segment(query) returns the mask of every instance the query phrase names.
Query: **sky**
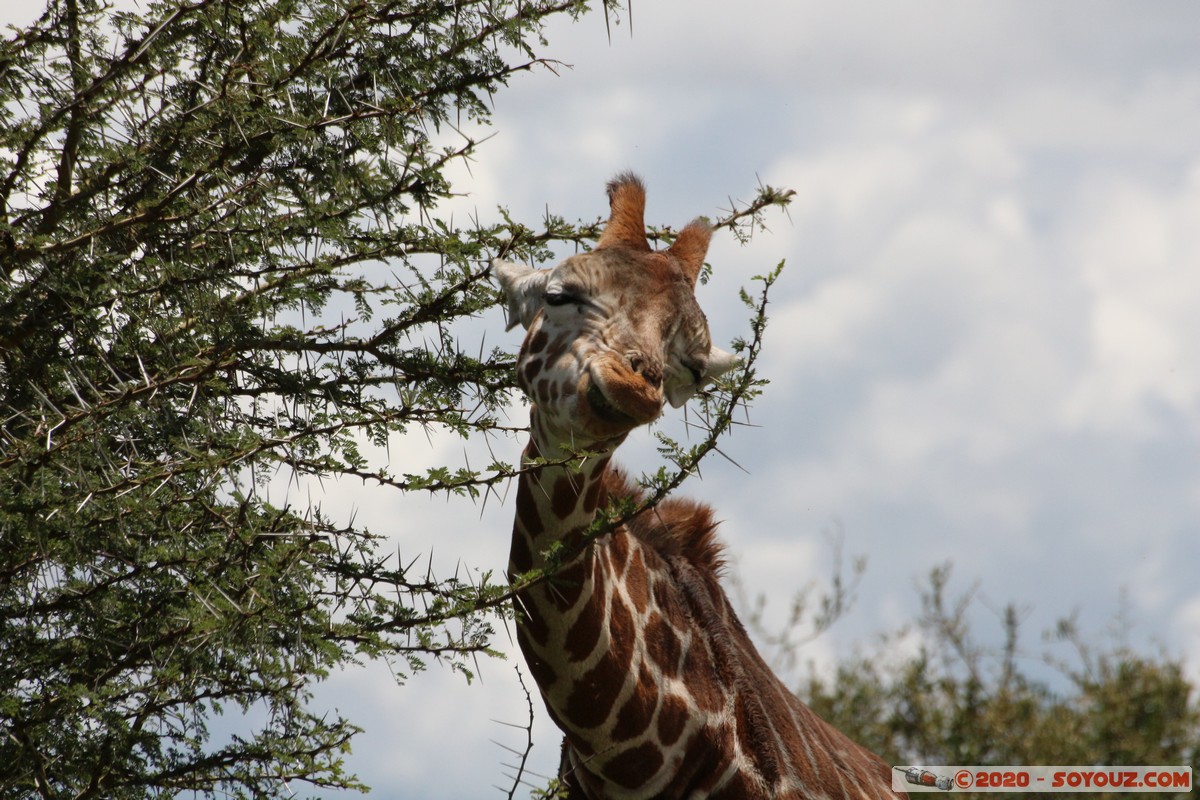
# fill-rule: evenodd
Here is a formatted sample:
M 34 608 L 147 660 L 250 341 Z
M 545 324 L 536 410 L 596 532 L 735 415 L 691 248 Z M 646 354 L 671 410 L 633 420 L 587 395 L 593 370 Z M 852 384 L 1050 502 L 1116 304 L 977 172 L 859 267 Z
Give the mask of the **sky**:
M 796 590 L 829 584 L 838 532 L 844 555 L 868 558 L 851 612 L 802 654 L 821 671 L 915 618 L 919 585 L 934 564 L 953 563 L 952 592 L 978 591 L 975 620 L 981 640 L 1001 636 L 995 610 L 1013 602 L 1024 617 L 1023 655 L 1035 666 L 1047 649 L 1039 634 L 1070 613 L 1098 640 L 1110 633 L 1133 647 L 1186 660 L 1191 677 L 1200 681 L 1200 282 L 1200 3 L 869 1 L 830 3 L 696 0 L 639 1 L 609 39 L 599 14 L 550 26 L 543 54 L 572 66 L 518 75 L 496 98 L 492 134 L 454 187 L 462 193 L 444 212 L 495 219 L 498 205 L 535 227 L 547 207 L 571 220 L 605 214 L 604 183 L 618 171 L 634 169 L 649 185 L 648 221 L 676 225 L 751 199 L 759 182 L 795 190 L 793 204 L 745 247 L 719 234 L 709 254 L 714 279 L 698 293 L 719 345 L 746 332 L 737 289 L 784 260 L 787 266 L 773 294 L 761 373 L 772 382 L 725 449 L 741 468 L 716 459 L 681 490 L 714 505 L 739 581 L 768 598 L 768 618 L 780 622 Z M 516 672 L 520 660 L 503 629 L 495 641 L 511 658 L 481 661 L 473 684 L 435 665 L 399 686 L 383 664 L 333 676 L 315 698 L 365 726 L 348 764 L 383 797 L 489 798 L 507 794 L 506 747 L 524 747 L 527 706 Z M 353 510 L 377 532 L 393 531 L 402 557 L 430 559 L 439 573 L 503 571 L 511 524 L 513 493 L 482 507 L 329 482 L 300 487 L 327 510 Z M 487 452 L 486 446 L 418 432 L 375 454 L 400 473 Z M 531 765 L 545 774 L 556 764 L 558 736 L 538 706 Z M 626 444 L 617 459 L 639 472 L 656 467 L 653 441 L 644 434 Z M 519 345 L 498 310 L 480 322 L 490 344 Z M 39 4 L 9 0 L 0 21 L 19 21 Z M 490 442 L 498 457 L 517 459 L 519 441 Z

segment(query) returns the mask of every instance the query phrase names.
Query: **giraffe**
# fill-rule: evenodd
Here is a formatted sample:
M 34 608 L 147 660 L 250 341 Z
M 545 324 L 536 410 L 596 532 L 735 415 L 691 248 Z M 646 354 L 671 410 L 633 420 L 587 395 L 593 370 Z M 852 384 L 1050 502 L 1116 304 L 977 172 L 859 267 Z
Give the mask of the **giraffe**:
M 522 473 L 518 480 L 509 574 L 515 576 L 546 564 L 546 553 L 559 542 L 569 555 L 553 578 L 520 591 L 516 597 L 517 641 L 550 715 L 564 734 L 561 776 L 570 798 L 893 798 L 889 767 L 806 708 L 770 670 L 745 632 L 721 586 L 722 553 L 712 509 L 691 500 L 670 498 L 610 533 L 581 546 L 598 509 L 612 498 L 642 499 L 640 492 L 609 459 L 631 431 L 658 418 L 666 401 L 677 408 L 737 361 L 715 346 L 693 293 L 712 231 L 702 219 L 687 224 L 667 250 L 652 250 L 644 233 L 645 188 L 637 177 L 625 172 L 608 184 L 610 215 L 595 248 L 544 270 L 496 259 L 491 267 L 507 303 L 510 329 L 520 323 L 528 330 L 517 360 L 517 382 L 531 401 L 530 436 L 524 460 L 587 451 L 581 463 L 546 465 Z

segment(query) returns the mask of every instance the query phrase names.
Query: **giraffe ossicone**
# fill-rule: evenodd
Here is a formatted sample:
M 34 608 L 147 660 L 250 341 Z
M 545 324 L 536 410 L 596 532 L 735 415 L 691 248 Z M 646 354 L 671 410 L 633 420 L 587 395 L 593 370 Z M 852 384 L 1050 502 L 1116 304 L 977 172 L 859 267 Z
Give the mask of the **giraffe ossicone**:
M 606 535 L 587 543 L 584 538 L 599 508 L 614 497 L 641 499 L 640 491 L 609 463 L 611 454 L 634 428 L 657 420 L 666 401 L 677 407 L 738 363 L 734 356 L 712 345 L 708 324 L 693 295 L 713 231 L 702 219 L 687 224 L 667 250 L 653 250 L 644 233 L 645 188 L 639 179 L 625 172 L 609 183 L 610 217 L 594 251 L 575 255 L 547 270 L 496 260 L 491 269 L 506 298 L 510 329 L 520 323 L 527 332 L 517 360 L 518 383 L 531 402 L 531 439 L 524 452 L 527 462 L 585 450 L 595 456 L 566 464 L 544 462 L 519 476 L 509 570 L 512 577 L 545 565 L 547 552 L 564 545 L 570 554 L 552 579 L 522 589 L 516 596 L 517 640 L 551 717 L 565 734 L 561 775 L 571 798 L 874 798 L 892 798 L 889 766 L 817 717 L 767 667 L 738 619 L 720 583 L 722 556 L 711 509 L 700 503 L 672 497 Z

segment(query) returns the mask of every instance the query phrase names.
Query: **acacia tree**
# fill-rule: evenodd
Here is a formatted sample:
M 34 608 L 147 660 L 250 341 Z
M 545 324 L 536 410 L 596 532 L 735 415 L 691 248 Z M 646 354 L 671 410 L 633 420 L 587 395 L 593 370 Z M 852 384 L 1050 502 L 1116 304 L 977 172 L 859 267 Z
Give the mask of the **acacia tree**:
M 571 224 L 549 215 L 537 229 L 508 220 L 462 229 L 437 216 L 437 203 L 451 192 L 445 168 L 476 150 L 455 125 L 488 121 L 490 96 L 517 73 L 547 63 L 536 54 L 547 18 L 585 12 L 582 0 L 163 0 L 131 14 L 97 0 L 52 0 L 41 18 L 0 45 L 0 796 L 125 798 L 195 793 L 242 797 L 291 796 L 296 786 L 356 787 L 340 762 L 356 726 L 307 706 L 315 681 L 364 657 L 408 658 L 414 670 L 432 655 L 465 670 L 471 654 L 489 651 L 490 623 L 513 587 L 416 576 L 381 555 L 378 539 L 351 521 L 269 502 L 263 488 L 272 475 L 362 477 L 390 491 L 446 491 L 474 497 L 517 473 L 514 465 L 441 466 L 420 475 L 397 475 L 363 455 L 363 442 L 380 444 L 414 426 L 437 425 L 470 437 L 503 430 L 499 410 L 512 385 L 510 353 L 464 353 L 453 336 L 453 324 L 494 304 L 486 267 L 495 254 L 541 259 L 557 241 L 584 247 L 598 234 L 598 221 Z M 734 407 L 757 392 L 754 368 L 766 290 L 753 307 L 744 365 L 705 405 L 710 429 L 691 449 L 663 440 L 670 467 L 649 479 L 656 499 L 675 487 L 731 424 Z M 718 222 L 742 235 L 787 194 L 769 189 Z M 214 714 L 243 714 L 236 736 L 210 732 Z
M 1042 638 L 1052 652 L 1039 653 L 1022 635 L 1022 612 L 1010 603 L 998 612 L 999 631 L 982 634 L 971 620 L 979 605 L 975 589 L 953 593 L 949 565 L 934 568 L 920 592 L 921 613 L 909 626 L 883 635 L 877 643 L 840 662 L 832 676 L 809 673 L 797 692 L 815 712 L 895 765 L 1074 765 L 1191 767 L 1194 775 L 1200 770 L 1200 696 L 1182 661 L 1167 654 L 1138 652 L 1121 638 L 1130 628 L 1128 619 L 1116 619 L 1115 635 L 1085 635 L 1072 617 L 1064 618 Z M 792 664 L 803 626 L 795 615 L 784 632 L 763 635 Z M 831 593 L 834 603 L 823 602 L 814 621 L 819 633 L 831 612 L 842 613 L 850 599 L 836 583 Z M 901 643 L 914 632 L 920 644 L 915 653 Z M 1117 792 L 1105 797 L 1146 796 L 1135 792 Z M 750 625 L 761 627 L 761 613 L 749 618 Z M 1192 797 L 1190 791 L 1160 797 Z M 988 798 L 988 793 L 964 793 L 971 797 Z M 1057 795 L 1032 791 L 1034 797 Z

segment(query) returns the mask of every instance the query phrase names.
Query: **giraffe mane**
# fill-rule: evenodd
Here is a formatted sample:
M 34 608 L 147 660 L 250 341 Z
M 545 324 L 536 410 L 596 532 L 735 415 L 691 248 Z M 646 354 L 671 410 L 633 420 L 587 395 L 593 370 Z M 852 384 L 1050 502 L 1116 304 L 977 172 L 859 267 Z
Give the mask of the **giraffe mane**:
M 686 498 L 668 497 L 653 508 L 627 523 L 629 532 L 650 546 L 667 561 L 682 559 L 697 569 L 707 582 L 709 590 L 719 590 L 719 581 L 725 570 L 724 546 L 716 532 L 718 521 L 714 519 L 712 508 L 701 502 Z M 609 498 L 626 498 L 640 503 L 645 497 L 644 491 L 630 480 L 623 469 L 611 466 L 604 477 Z

